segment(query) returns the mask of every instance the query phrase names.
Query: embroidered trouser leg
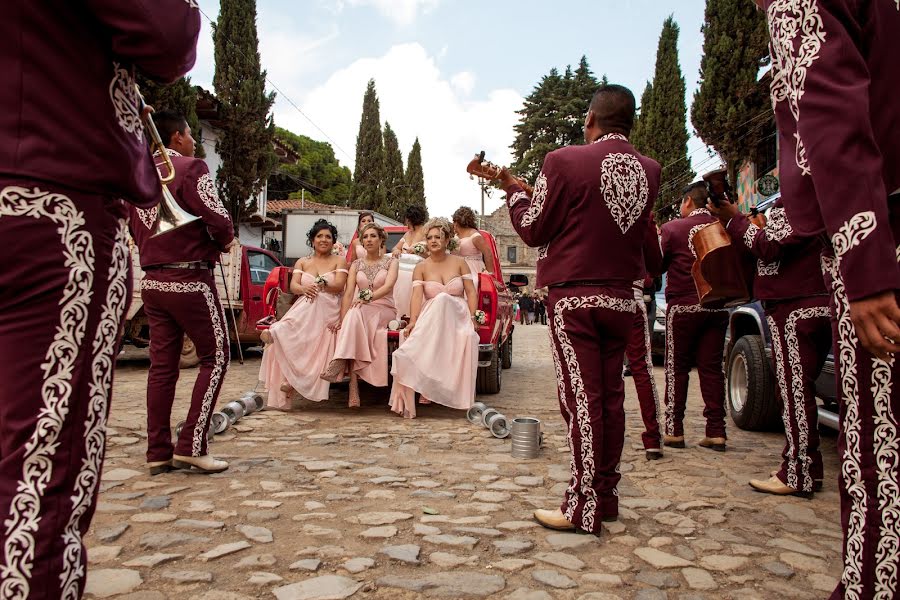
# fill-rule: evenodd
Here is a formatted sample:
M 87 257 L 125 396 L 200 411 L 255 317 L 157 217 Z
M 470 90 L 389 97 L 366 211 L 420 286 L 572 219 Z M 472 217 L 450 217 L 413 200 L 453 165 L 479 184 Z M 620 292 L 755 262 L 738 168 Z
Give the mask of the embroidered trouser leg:
M 841 465 L 840 487 L 842 525 L 844 536 L 844 565 L 840 583 L 830 598 L 898 598 L 898 572 L 900 568 L 900 470 L 898 419 L 900 412 L 900 361 L 895 357 L 891 363 L 878 360 L 862 348 L 850 318 L 848 301 L 836 259 L 829 254 L 823 257 L 826 284 L 832 295 L 834 351 L 841 420 L 838 442 Z M 894 239 L 900 238 L 895 226 Z
M 626 354 L 637 394 L 641 414 L 645 429 L 642 435 L 642 441 L 645 449 L 659 449 L 661 444 L 659 421 L 659 402 L 656 384 L 652 375 L 652 357 L 650 332 L 647 314 L 647 306 L 643 301 L 636 302 L 638 310 L 634 314 L 629 338 L 626 348 Z
M 616 487 L 620 478 L 618 467 L 624 441 L 624 384 L 621 373 L 625 347 L 630 332 L 631 316 L 636 309 L 631 289 L 616 289 L 593 286 L 551 287 L 549 298 L 551 343 L 557 375 L 561 412 L 566 424 L 571 456 L 571 478 L 561 509 L 569 520 L 583 530 L 600 533 L 602 517 L 614 517 L 619 513 Z
M 773 303 L 766 306 L 767 319 L 772 339 L 773 355 L 778 392 L 782 400 L 786 443 L 782 454 L 783 460 L 778 476 L 781 481 L 793 488 L 808 492 L 813 490 L 814 480 L 821 480 L 823 476 L 822 456 L 819 450 L 819 441 L 815 384 L 831 346 L 831 321 L 827 295 Z
M 701 392 L 704 403 L 703 415 L 706 419 L 705 436 L 715 438 L 726 438 L 725 414 L 725 380 L 723 366 L 724 346 L 729 314 L 725 311 L 713 311 L 700 314 L 695 335 L 697 336 L 696 362 Z
M 92 519 L 104 455 L 108 409 L 122 320 L 131 298 L 130 260 L 127 241 L 127 208 L 121 200 L 72 192 L 50 184 L 0 178 L 0 236 L 3 258 L 0 262 L 0 507 L 0 599 L 69 599 L 82 597 L 87 556 L 82 541 Z
M 184 456 L 202 456 L 207 454 L 207 435 L 210 424 L 209 417 L 216 403 L 229 363 L 227 322 L 217 294 L 212 272 L 199 270 L 159 269 L 148 271 L 141 283 L 141 294 L 150 327 L 150 349 L 151 365 L 148 378 L 147 401 L 148 425 L 148 461 L 161 461 L 170 459 L 173 453 Z M 174 450 L 171 439 L 170 420 L 176 383 L 179 375 L 178 362 L 184 333 L 194 342 L 200 361 L 191 399 L 190 409 Z

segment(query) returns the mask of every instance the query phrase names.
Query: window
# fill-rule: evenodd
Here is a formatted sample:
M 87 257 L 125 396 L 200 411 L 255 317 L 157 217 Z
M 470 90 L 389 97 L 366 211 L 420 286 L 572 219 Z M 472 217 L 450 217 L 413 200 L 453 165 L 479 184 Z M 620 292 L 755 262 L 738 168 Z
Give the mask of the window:
M 507 246 L 507 263 L 514 264 L 518 262 L 517 257 L 517 251 L 519 249 L 515 246 Z
M 247 254 L 250 273 L 251 283 L 255 285 L 263 285 L 271 272 L 279 264 L 265 253 L 260 252 L 248 251 Z
M 777 133 L 773 123 L 773 125 L 765 127 L 763 137 L 756 149 L 756 177 L 758 178 L 763 176 L 776 168 L 778 159 L 777 152 Z

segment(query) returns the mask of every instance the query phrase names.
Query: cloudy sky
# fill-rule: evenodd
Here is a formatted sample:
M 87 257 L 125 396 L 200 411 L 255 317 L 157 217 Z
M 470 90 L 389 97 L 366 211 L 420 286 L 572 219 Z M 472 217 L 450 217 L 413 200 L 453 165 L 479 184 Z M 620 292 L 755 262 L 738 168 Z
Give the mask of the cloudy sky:
M 517 115 L 524 98 L 552 67 L 563 69 L 586 55 L 596 75 L 630 87 L 638 98 L 653 73 L 658 38 L 664 19 L 671 13 L 681 28 L 679 51 L 690 103 L 697 84 L 702 45 L 703 0 L 557 0 L 553 1 L 393 0 L 258 0 L 258 26 L 262 61 L 271 83 L 280 91 L 274 110 L 277 125 L 333 144 L 338 160 L 352 169 L 363 95 L 368 79 L 375 78 L 382 116 L 397 133 L 404 159 L 417 135 L 422 145 L 427 200 L 431 214 L 447 216 L 461 204 L 480 210 L 480 188 L 465 174 L 465 164 L 482 148 L 495 163 L 508 164 Z M 205 18 L 196 66 L 190 75 L 194 83 L 210 89 L 214 67 L 211 28 Z M 689 149 L 695 169 L 703 173 L 714 166 L 702 144 L 692 139 Z M 219 0 L 199 0 L 202 11 L 212 19 L 218 18 Z M 486 205 L 488 213 L 499 205 L 499 192 Z

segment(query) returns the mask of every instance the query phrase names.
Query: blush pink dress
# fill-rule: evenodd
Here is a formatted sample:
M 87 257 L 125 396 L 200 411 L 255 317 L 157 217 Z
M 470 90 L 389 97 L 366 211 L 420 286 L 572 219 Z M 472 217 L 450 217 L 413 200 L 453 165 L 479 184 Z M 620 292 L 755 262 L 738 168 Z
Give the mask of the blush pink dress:
M 410 306 L 412 291 L 413 273 L 416 265 L 424 259 L 416 254 L 412 253 L 412 246 L 407 245 L 405 238 L 401 249 L 402 253 L 398 259 L 399 263 L 397 280 L 394 287 L 393 295 L 397 318 L 410 315 Z
M 353 360 L 353 369 L 359 378 L 374 386 L 385 387 L 388 383 L 387 325 L 395 317 L 396 313 L 392 294 L 379 299 L 350 309 L 345 316 L 338 334 L 333 359 Z M 355 299 L 359 290 L 370 289 L 374 292 L 385 284 L 391 264 L 396 259 L 385 255 L 377 265 L 367 266 L 363 260 L 354 261 L 357 266 L 356 288 Z
M 476 236 L 480 237 L 480 233 L 475 233 L 467 237 L 459 239 L 459 247 L 456 252 L 460 257 L 464 258 L 469 266 L 474 278 L 474 282 L 477 288 L 479 282 L 479 273 L 485 270 L 485 265 L 482 252 L 475 246 L 473 241 Z
M 313 301 L 300 297 L 282 318 L 270 327 L 269 331 L 274 341 L 266 346 L 260 368 L 259 379 L 265 384 L 268 391 L 268 405 L 275 408 L 290 408 L 290 401 L 285 392 L 281 390 L 281 385 L 286 382 L 305 398 L 316 402 L 326 400 L 329 395 L 329 382 L 320 378 L 320 374 L 331 359 L 335 348 L 335 336 L 327 327 L 337 321 L 340 315 L 340 295 L 321 291 Z M 301 283 L 308 285 L 314 282 L 316 276 L 303 272 L 301 276 Z M 337 271 L 347 273 L 347 269 L 339 269 L 322 275 L 331 283 Z
M 425 302 L 412 333 L 394 353 L 391 373 L 394 377 L 390 400 L 391 409 L 407 418 L 416 418 L 415 398 L 415 391 L 428 401 L 463 410 L 470 408 L 474 404 L 479 338 L 475 331 L 465 296 L 463 279 L 471 279 L 471 275 L 453 278 L 445 284 L 432 281 L 414 281 L 414 285 L 423 287 Z

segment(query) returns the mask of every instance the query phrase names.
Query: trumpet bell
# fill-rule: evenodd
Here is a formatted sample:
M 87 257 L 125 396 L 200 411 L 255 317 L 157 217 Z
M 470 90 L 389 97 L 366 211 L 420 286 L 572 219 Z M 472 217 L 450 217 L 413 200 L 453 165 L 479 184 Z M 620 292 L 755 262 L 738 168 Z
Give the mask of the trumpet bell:
M 156 224 L 156 230 L 152 237 L 161 236 L 200 220 L 200 218 L 185 211 L 176 201 L 169 191 L 166 185 L 161 185 L 162 195 L 159 205 L 159 217 Z

